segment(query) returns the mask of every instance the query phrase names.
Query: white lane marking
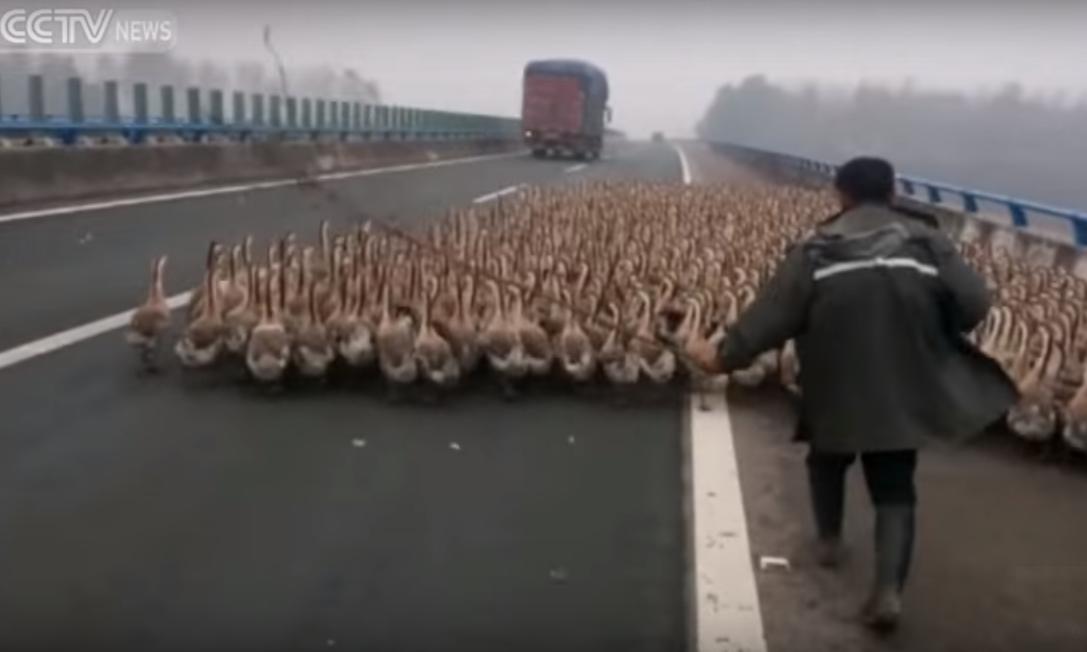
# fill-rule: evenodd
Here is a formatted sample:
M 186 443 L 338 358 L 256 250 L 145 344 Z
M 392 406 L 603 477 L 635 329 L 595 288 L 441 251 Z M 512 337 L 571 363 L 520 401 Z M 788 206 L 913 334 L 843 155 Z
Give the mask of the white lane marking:
M 671 143 L 672 146 L 679 158 L 681 167 L 682 181 L 685 184 L 692 184 L 692 179 L 691 169 L 689 162 L 685 153 L 681 146 L 676 143 Z
M 135 310 L 128 310 L 123 312 L 66 330 L 16 347 L 0 353 L 0 370 L 9 367 L 34 357 L 46 354 L 79 342 L 127 325 Z M 190 301 L 191 291 L 168 297 L 167 304 L 172 310 L 185 305 Z
M 586 168 L 588 164 L 581 163 L 583 164 L 577 164 L 570 167 L 564 169 L 564 173 L 575 173 L 580 171 Z
M 252 191 L 274 189 L 298 184 L 298 178 L 291 178 L 189 190 L 126 198 L 90 202 L 10 213 L 0 215 L 0 223 L 122 207 Z M 313 178 L 319 181 L 331 181 L 382 174 L 408 171 L 521 156 L 523 152 L 517 152 L 449 159 L 445 160 L 322 174 Z
M 496 199 L 502 196 L 516 192 L 522 188 L 526 184 L 517 184 L 503 188 L 497 191 L 485 194 L 478 197 L 473 200 L 474 203 L 485 203 Z
M 687 440 L 684 475 L 687 482 L 687 510 L 693 553 L 688 589 L 693 592 L 692 637 L 695 652 L 763 652 L 767 649 L 755 579 L 731 423 L 726 398 L 722 395 L 710 396 L 710 411 L 698 410 L 696 395 L 687 398 Z M 682 146 L 671 143 L 680 160 L 683 185 L 692 184 L 692 170 Z
M 763 652 L 767 649 L 754 574 L 737 461 L 727 403 L 722 395 L 710 396 L 710 411 L 700 410 L 693 395 L 687 402 L 690 429 L 689 452 L 689 482 L 694 558 L 693 575 L 695 639 L 697 652 L 728 652 L 741 650 Z

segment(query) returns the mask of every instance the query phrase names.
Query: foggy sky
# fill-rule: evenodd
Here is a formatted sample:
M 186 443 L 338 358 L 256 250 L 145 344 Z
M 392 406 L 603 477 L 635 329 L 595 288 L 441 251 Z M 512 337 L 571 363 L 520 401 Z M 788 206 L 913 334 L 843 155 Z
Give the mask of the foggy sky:
M 994 91 L 1009 81 L 1019 81 L 1030 92 L 1077 98 L 1087 92 L 1087 43 L 1081 28 L 1087 24 L 1087 2 L 885 2 L 708 2 L 693 0 L 570 3 L 545 0 L 469 0 L 465 2 L 358 1 L 354 2 L 168 2 L 121 0 L 130 6 L 171 8 L 180 20 L 176 56 L 269 61 L 261 43 L 261 25 L 271 23 L 277 44 L 290 66 L 332 64 L 352 67 L 377 83 L 385 102 L 509 115 L 519 113 L 520 73 L 526 60 L 566 55 L 590 59 L 610 73 L 616 127 L 643 136 L 654 130 L 690 136 L 720 86 L 759 73 L 786 84 L 816 81 L 846 86 L 864 80 L 968 91 Z

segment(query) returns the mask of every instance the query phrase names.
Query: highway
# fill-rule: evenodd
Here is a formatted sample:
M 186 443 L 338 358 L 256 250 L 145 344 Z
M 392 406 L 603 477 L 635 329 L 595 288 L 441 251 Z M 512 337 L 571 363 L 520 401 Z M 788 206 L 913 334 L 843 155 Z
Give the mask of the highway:
M 264 398 L 229 379 L 185 378 L 176 367 L 160 378 L 142 377 L 118 330 L 0 370 L 0 408 L 5 416 L 0 461 L 0 649 L 283 650 L 326 649 L 424 650 L 457 649 L 665 650 L 682 648 L 685 635 L 680 471 L 680 400 L 616 409 L 595 401 L 545 393 L 508 405 L 484 387 L 441 406 L 391 406 L 359 387 Z M 321 217 L 342 225 L 358 220 L 293 187 L 153 203 L 0 223 L 0 300 L 5 304 L 0 350 L 127 309 L 145 294 L 147 261 L 159 251 L 169 254 L 168 293 L 180 292 L 199 281 L 202 252 L 208 239 L 237 240 L 249 232 L 263 239 L 293 229 L 313 240 Z M 348 178 L 334 185 L 362 209 L 409 225 L 507 186 L 615 178 L 678 179 L 680 164 L 670 147 L 640 147 L 575 171 L 576 162 L 542 162 L 517 156 Z
M 688 591 L 700 544 L 691 540 L 686 491 L 689 405 L 680 395 L 623 406 L 542 388 L 510 404 L 484 383 L 441 405 L 389 405 L 366 383 L 267 396 L 229 377 L 184 374 L 173 364 L 162 377 L 143 377 L 117 329 L 90 337 L 79 327 L 128 309 L 143 298 L 151 256 L 168 253 L 167 293 L 180 293 L 198 282 L 208 239 L 235 241 L 252 232 L 260 241 L 292 229 L 312 240 L 322 218 L 343 226 L 359 219 L 295 187 L 283 186 L 0 221 L 0 353 L 66 331 L 72 344 L 0 368 L 0 650 L 552 650 L 689 650 L 690 615 L 706 598 Z M 735 441 L 740 484 L 734 492 L 750 548 L 766 645 L 771 652 L 850 650 L 1084 650 L 1087 626 L 1087 474 L 1037 463 L 997 435 L 969 449 L 931 451 L 921 459 L 920 548 L 903 631 L 891 642 L 871 638 L 852 622 L 867 579 L 870 518 L 858 476 L 852 478 L 848 539 L 857 556 L 840 575 L 817 570 L 805 551 L 810 536 L 801 448 L 790 443 L 792 411 L 776 391 L 734 392 L 713 436 Z M 692 146 L 685 165 L 666 144 L 621 144 L 593 164 L 534 160 L 522 154 L 364 174 L 330 182 L 362 210 L 408 226 L 521 184 L 559 184 L 595 179 L 745 181 L 747 173 Z M 763 555 L 789 558 L 791 570 L 759 570 L 755 561 Z

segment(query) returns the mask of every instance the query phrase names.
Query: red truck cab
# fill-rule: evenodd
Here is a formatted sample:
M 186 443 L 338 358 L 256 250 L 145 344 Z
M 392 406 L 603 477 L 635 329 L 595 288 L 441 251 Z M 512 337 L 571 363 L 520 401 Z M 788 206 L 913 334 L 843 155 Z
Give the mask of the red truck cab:
M 583 61 L 558 59 L 529 62 L 524 69 L 522 116 L 522 130 L 525 143 L 537 157 L 557 155 L 570 155 L 586 159 L 599 157 L 602 148 L 606 121 L 610 120 L 610 110 L 607 105 L 608 95 L 608 82 L 604 72 L 592 64 Z

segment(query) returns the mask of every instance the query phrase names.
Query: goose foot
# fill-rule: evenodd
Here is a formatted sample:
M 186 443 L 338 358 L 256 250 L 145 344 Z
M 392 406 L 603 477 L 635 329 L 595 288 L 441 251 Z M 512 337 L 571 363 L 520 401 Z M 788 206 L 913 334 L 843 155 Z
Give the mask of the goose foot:
M 500 382 L 504 401 L 511 401 L 519 397 L 519 391 L 511 379 L 506 378 L 502 378 Z
M 159 356 L 155 347 L 147 347 L 139 349 L 139 373 L 147 375 L 157 375 L 163 371 L 159 361 Z
M 617 408 L 625 408 L 631 406 L 631 398 L 628 392 L 628 388 L 621 386 L 617 386 L 613 388 L 611 401 L 613 406 Z
M 394 405 L 406 402 L 406 395 L 401 384 L 395 383 L 390 383 L 387 385 L 386 396 L 386 402 Z
M 256 389 L 261 397 L 266 398 L 278 398 L 285 394 L 286 390 L 286 387 L 283 381 L 263 382 L 257 381 L 255 385 Z
M 710 397 L 708 392 L 701 392 L 701 391 L 697 393 L 697 402 L 699 411 L 707 412 L 712 410 L 712 406 L 710 402 Z

